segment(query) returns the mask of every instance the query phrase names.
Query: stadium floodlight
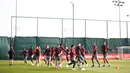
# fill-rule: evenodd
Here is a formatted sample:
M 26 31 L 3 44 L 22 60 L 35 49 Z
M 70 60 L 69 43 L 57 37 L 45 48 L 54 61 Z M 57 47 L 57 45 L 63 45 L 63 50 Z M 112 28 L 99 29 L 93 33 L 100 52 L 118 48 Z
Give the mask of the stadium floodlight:
M 121 10 L 120 9 L 121 5 L 122 7 L 125 2 L 118 0 L 113 0 L 112 3 L 114 3 L 114 6 L 118 6 L 119 8 L 119 35 L 121 39 L 121 19 L 120 12 Z

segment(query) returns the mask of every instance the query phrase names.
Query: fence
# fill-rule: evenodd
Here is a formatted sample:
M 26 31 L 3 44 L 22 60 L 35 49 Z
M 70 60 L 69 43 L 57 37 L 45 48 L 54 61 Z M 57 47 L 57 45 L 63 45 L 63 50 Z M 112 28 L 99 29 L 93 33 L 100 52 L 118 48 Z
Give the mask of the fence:
M 130 26 L 127 26 L 129 22 L 130 21 L 121 21 L 121 28 L 119 26 L 119 21 L 113 20 L 105 20 L 89 19 L 76 19 L 76 17 L 73 21 L 73 19 L 69 18 L 58 18 L 42 17 L 34 17 L 18 16 L 12 16 L 11 19 L 11 37 L 16 36 L 36 36 L 53 37 L 85 37 L 101 38 L 128 38 L 130 34 L 128 34 L 128 33 Z M 15 19 L 17 19 L 17 22 L 15 22 Z M 74 20 L 74 25 L 73 26 L 73 22 Z M 121 33 L 121 37 L 120 36 Z M 121 29 L 121 32 L 120 31 Z
M 29 49 L 30 46 L 33 46 L 34 48 L 38 45 L 40 45 L 42 49 L 41 50 L 43 54 L 44 49 L 45 51 L 46 45 L 50 45 L 50 47 L 56 47 L 58 43 L 59 45 L 61 38 L 57 37 L 14 37 L 12 43 L 13 41 L 14 46 L 14 50 L 16 51 L 15 59 L 22 59 L 22 57 L 20 55 L 23 49 L 24 48 Z M 83 44 L 88 51 L 89 55 L 91 52 L 92 54 L 93 42 L 96 42 L 98 47 L 98 51 L 100 55 L 102 53 L 101 50 L 101 46 L 106 39 L 102 38 L 65 38 L 64 37 L 63 42 L 64 47 L 68 47 L 66 46 L 70 47 L 71 44 L 73 44 L 73 40 L 75 41 L 74 44 L 74 45 L 78 45 L 76 44 L 79 43 L 79 42 Z M 10 37 L 0 37 L 0 59 L 8 59 L 8 51 L 10 47 Z M 110 45 L 110 49 L 115 50 L 116 50 L 116 47 L 118 47 L 126 45 L 126 46 L 130 45 L 130 39 L 124 38 L 120 39 L 116 38 L 110 38 L 109 41 Z

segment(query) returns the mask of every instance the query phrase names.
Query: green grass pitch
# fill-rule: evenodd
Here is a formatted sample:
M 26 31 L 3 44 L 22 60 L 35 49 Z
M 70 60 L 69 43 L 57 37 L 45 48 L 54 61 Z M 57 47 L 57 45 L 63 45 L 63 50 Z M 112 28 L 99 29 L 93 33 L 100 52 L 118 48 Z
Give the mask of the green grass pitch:
M 16 60 L 15 59 L 14 64 L 13 66 L 9 66 L 8 64 L 8 60 L 0 60 L 0 73 L 130 73 L 130 60 L 110 60 L 111 66 L 112 67 L 107 67 L 107 66 L 105 67 L 97 68 L 97 64 L 95 61 L 95 65 L 96 64 L 94 68 L 91 68 L 91 63 L 90 59 L 88 62 L 89 66 L 87 69 L 88 70 L 82 71 L 77 68 L 77 67 L 76 65 L 76 70 L 74 71 L 73 72 L 72 67 L 66 68 L 66 63 L 64 60 L 63 66 L 65 66 L 59 69 L 54 68 L 56 67 L 49 67 L 49 68 L 44 65 L 42 60 L 41 63 L 42 63 L 41 66 L 37 67 L 35 66 L 37 65 L 32 66 L 31 67 L 30 62 L 29 60 L 27 65 L 26 66 L 23 62 L 23 61 Z M 103 64 L 102 60 L 100 60 L 101 65 Z M 121 69 L 116 69 L 116 67 L 117 66 Z

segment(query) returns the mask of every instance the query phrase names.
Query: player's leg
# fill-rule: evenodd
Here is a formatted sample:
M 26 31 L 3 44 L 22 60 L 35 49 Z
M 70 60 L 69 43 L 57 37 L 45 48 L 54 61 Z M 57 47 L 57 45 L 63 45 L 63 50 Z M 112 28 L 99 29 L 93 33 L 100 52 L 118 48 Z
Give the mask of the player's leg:
M 13 65 L 13 62 L 14 56 L 10 56 L 11 63 L 9 64 Z
M 58 64 L 61 69 L 62 65 L 62 56 L 60 56 L 58 61 L 59 63 Z
M 81 64 L 82 62 L 82 68 L 84 68 L 85 67 L 84 62 L 85 59 L 84 58 L 80 53 Z
M 88 64 L 86 60 L 85 59 L 85 55 L 83 55 L 84 61 L 84 62 L 86 65 L 87 68 L 88 66 Z
M 9 54 L 9 65 L 11 65 L 11 56 Z
M 46 66 L 47 62 L 46 55 L 44 59 L 43 59 L 45 63 Z
M 103 54 L 103 60 L 104 64 L 103 67 L 105 67 L 106 62 L 105 58 L 105 54 Z
M 74 58 L 72 58 L 73 67 L 72 70 L 75 70 L 75 65 L 76 63 Z
M 50 62 L 50 56 L 47 56 L 47 65 L 49 68 Z
M 56 64 L 56 68 L 59 68 L 58 63 L 58 57 L 55 57 Z
M 48 63 L 50 67 L 51 64 L 51 56 L 49 56 L 49 60 Z M 52 66 L 53 66 L 53 65 L 52 64 Z
M 95 54 L 95 58 L 98 64 L 98 68 L 100 68 L 100 63 L 98 59 L 98 56 L 96 55 Z
M 27 64 L 27 56 L 24 56 L 24 63 Z
M 33 65 L 34 64 L 33 59 L 34 55 L 29 56 L 31 57 L 31 64 Z
M 80 56 L 81 55 L 77 55 L 78 61 L 78 68 L 81 69 L 82 64 L 82 60 Z
M 94 67 L 94 58 L 95 56 L 93 54 L 91 59 L 92 61 L 92 66 L 90 67 Z
M 67 54 L 66 57 L 67 63 L 69 63 L 69 58 Z
M 108 54 L 106 54 L 105 57 L 105 59 L 108 65 L 109 68 L 110 66 L 110 64 L 107 58 Z
M 53 66 L 54 66 L 54 57 L 52 56 L 50 56 L 50 65 Z

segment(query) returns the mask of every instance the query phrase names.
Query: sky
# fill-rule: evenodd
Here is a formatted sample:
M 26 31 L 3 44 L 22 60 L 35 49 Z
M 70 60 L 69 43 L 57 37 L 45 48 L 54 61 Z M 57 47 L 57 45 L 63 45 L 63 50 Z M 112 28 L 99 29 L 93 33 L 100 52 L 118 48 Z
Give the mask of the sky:
M 72 18 L 72 6 L 71 2 L 75 3 L 74 4 L 74 13 L 75 13 L 74 17 L 77 19 L 89 19 L 108 20 L 119 20 L 119 7 L 113 5 L 115 4 L 111 2 L 113 1 L 111 0 L 17 0 L 17 16 L 22 16 L 41 17 L 45 17 L 60 18 Z M 15 10 L 16 0 L 0 0 L 0 36 L 11 36 L 11 16 L 15 16 Z M 39 36 L 46 37 L 61 37 L 61 28 L 62 20 L 60 19 L 38 19 L 39 28 L 38 30 Z M 35 18 L 17 18 L 17 36 L 36 36 L 37 34 L 37 19 Z M 98 38 L 106 38 L 106 21 L 94 21 L 86 20 L 86 35 L 87 37 Z M 74 36 L 77 37 L 85 37 L 85 20 L 75 20 L 74 23 L 75 27 Z M 109 38 L 119 38 L 119 22 L 108 22 L 108 28 L 109 26 L 108 33 Z M 130 15 L 130 9 L 129 11 L 130 4 L 130 0 L 120 0 L 125 2 L 125 3 L 121 9 L 121 20 L 124 21 L 130 21 L 130 17 L 127 17 L 127 15 Z M 66 37 L 71 37 L 73 36 L 72 31 L 73 33 L 72 24 L 73 26 L 72 20 L 66 20 L 64 19 L 63 22 L 63 36 Z M 122 38 L 126 38 L 126 22 L 122 22 L 121 25 L 122 28 L 121 33 L 122 33 L 121 36 Z M 12 22 L 13 28 L 12 26 L 13 32 L 13 37 L 15 34 L 15 18 L 12 18 Z M 130 23 L 128 23 L 129 27 L 128 26 L 130 32 Z M 130 33 L 129 36 L 130 38 Z

